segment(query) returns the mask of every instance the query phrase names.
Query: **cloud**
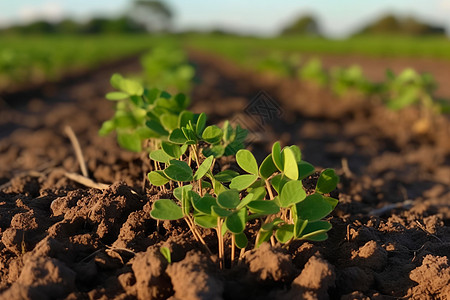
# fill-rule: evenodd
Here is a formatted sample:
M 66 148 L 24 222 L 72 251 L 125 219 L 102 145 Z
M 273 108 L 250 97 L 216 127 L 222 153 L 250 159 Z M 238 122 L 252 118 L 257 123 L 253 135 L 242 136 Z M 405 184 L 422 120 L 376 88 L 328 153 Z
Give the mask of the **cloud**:
M 37 20 L 41 20 L 43 19 L 48 21 L 53 22 L 61 20 L 64 16 L 64 12 L 62 7 L 59 2 L 52 1 L 48 1 L 39 6 L 29 5 L 25 5 L 20 8 L 18 14 L 20 21 L 24 23 L 32 22 Z

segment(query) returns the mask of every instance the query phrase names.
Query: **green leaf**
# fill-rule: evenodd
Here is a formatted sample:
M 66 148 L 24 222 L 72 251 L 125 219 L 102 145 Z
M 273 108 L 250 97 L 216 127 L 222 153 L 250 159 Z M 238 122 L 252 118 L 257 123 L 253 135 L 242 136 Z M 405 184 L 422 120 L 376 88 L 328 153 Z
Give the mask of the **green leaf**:
M 197 137 L 195 133 L 192 129 L 186 127 L 182 127 L 181 129 L 189 144 L 193 144 L 197 143 Z
M 321 174 L 319 178 L 316 186 L 316 190 L 318 193 L 325 194 L 330 192 L 334 190 L 336 187 L 339 181 L 339 177 L 335 172 L 333 169 L 325 169 Z
M 211 215 L 211 207 L 215 205 L 217 205 L 216 199 L 212 196 L 208 194 L 207 194 L 201 198 L 199 197 L 192 197 L 192 204 L 195 210 L 196 210 L 201 213 L 208 214 L 206 215 Z
M 177 123 L 179 128 L 184 127 L 189 123 L 189 121 L 193 122 L 194 120 L 194 113 L 193 113 L 190 111 L 185 110 L 180 113 L 180 114 L 177 121 L 178 121 Z
M 229 210 L 222 208 L 216 205 L 215 205 L 211 207 L 211 212 L 213 216 L 220 217 L 226 217 L 230 216 L 233 212 Z
M 142 149 L 141 140 L 138 133 L 134 132 L 118 132 L 117 135 L 117 139 L 120 146 L 128 150 L 135 152 L 140 152 Z
M 272 158 L 272 154 L 269 154 L 264 160 L 260 166 L 259 169 L 259 173 L 262 178 L 267 179 L 274 173 L 277 171 L 277 168 L 274 163 Z
M 300 148 L 298 146 L 294 145 L 293 145 L 289 147 L 294 155 L 295 157 L 296 162 L 298 163 L 300 162 L 302 157 Z
M 149 155 L 150 159 L 154 160 L 155 161 L 168 164 L 172 157 L 167 154 L 166 152 L 161 149 L 159 149 L 152 151 Z
M 285 243 L 292 239 L 294 235 L 294 225 L 292 224 L 285 224 L 283 225 L 282 225 L 276 230 L 275 235 L 276 239 L 281 243 Z
M 194 217 L 194 222 L 198 225 L 204 228 L 213 228 L 217 227 L 217 217 L 208 215 L 202 215 Z
M 164 174 L 162 171 L 153 171 L 149 173 L 148 174 L 148 178 L 151 184 L 155 186 L 161 186 L 169 182 L 169 180 Z
M 245 228 L 247 210 L 244 208 L 240 210 L 227 217 L 225 221 L 227 227 L 229 231 L 235 234 L 237 234 L 243 232 Z
M 258 238 L 257 239 L 256 243 L 255 248 L 257 248 L 263 243 L 269 241 L 271 236 L 272 236 L 272 230 L 268 231 L 267 231 L 260 229 Z
M 129 94 L 130 95 L 142 96 L 144 90 L 142 86 L 139 82 L 132 80 L 123 78 L 120 83 L 120 90 Z
M 194 180 L 193 179 L 193 172 L 192 170 L 186 162 L 182 161 L 175 160 L 171 160 L 169 165 L 164 171 L 165 175 L 169 178 L 175 181 L 185 182 Z
M 223 134 L 222 129 L 215 125 L 211 125 L 211 126 L 206 127 L 204 131 L 203 130 L 202 138 L 207 142 L 213 144 L 219 143 L 221 139 Z
M 212 181 L 214 193 L 217 195 L 228 189 L 224 186 L 218 181 L 213 178 L 210 180 Z
M 303 232 L 300 238 L 304 240 L 318 240 L 313 237 L 318 236 L 320 237 L 319 241 L 323 241 L 324 236 L 326 240 L 327 235 L 326 237 L 323 235 L 332 228 L 332 225 L 327 221 L 315 221 L 317 222 L 312 222 L 308 223 Z
M 160 247 L 160 253 L 162 254 L 169 264 L 173 261 L 171 261 L 171 256 L 170 249 L 166 247 Z
M 153 203 L 152 210 L 150 213 L 150 216 L 155 219 L 162 220 L 177 220 L 183 218 L 183 214 L 180 206 L 179 206 L 169 199 L 160 199 Z
M 297 180 L 298 178 L 298 168 L 296 159 L 294 154 L 291 149 L 292 148 L 285 148 L 282 153 L 283 157 L 284 163 L 283 171 L 286 176 L 287 177 L 293 180 Z
M 207 181 L 201 180 L 201 187 L 204 189 L 210 189 L 212 188 L 212 184 L 211 183 Z
M 303 188 L 302 182 L 300 181 L 294 180 L 296 181 L 290 181 L 285 184 L 281 191 L 281 194 L 279 198 L 281 206 L 281 207 L 286 208 L 290 207 L 292 205 L 300 202 L 305 199 L 306 195 L 306 193 L 304 189 Z
M 178 127 L 178 116 L 174 114 L 169 113 L 165 113 L 160 116 L 160 121 L 161 123 L 167 131 L 171 132 L 172 131 Z
M 284 223 L 284 221 L 280 218 L 275 218 L 272 222 L 261 225 L 263 226 L 260 228 L 266 231 L 271 231 L 278 225 Z
M 334 209 L 337 205 L 338 204 L 338 200 L 334 198 L 330 197 L 324 197 L 324 198 L 331 206 L 333 210 L 334 210 Z
M 210 156 L 205 159 L 197 170 L 194 175 L 194 180 L 198 180 L 202 178 L 210 169 L 214 158 L 213 156 Z
M 304 161 L 300 161 L 297 165 L 298 165 L 299 175 L 299 180 L 302 180 L 313 174 L 315 171 L 315 169 L 313 165 Z
M 278 194 L 280 194 L 284 186 L 288 181 L 289 183 L 289 179 L 281 174 L 278 174 L 271 179 L 271 183 L 273 187 L 274 187 Z
M 258 187 L 250 188 L 246 191 L 250 194 L 253 195 L 253 200 L 263 200 L 265 197 L 267 193 L 265 186 L 262 186 Z
M 114 74 L 113 74 L 110 80 L 110 84 L 116 89 L 120 89 L 121 81 L 122 83 L 123 78 L 120 74 L 116 73 Z
M 161 144 L 162 149 L 166 154 L 172 158 L 174 158 L 178 159 L 184 154 L 187 149 L 187 145 L 179 146 L 176 144 L 164 141 Z
M 235 171 L 228 169 L 218 173 L 215 175 L 214 176 L 215 179 L 223 183 L 225 182 L 229 182 L 235 177 L 239 175 L 239 173 Z
M 196 132 L 198 136 L 202 136 L 202 134 L 205 128 L 207 117 L 205 113 L 203 111 L 198 117 L 196 125 Z
M 192 188 L 193 188 L 191 184 L 187 185 L 186 185 L 178 187 L 173 190 L 173 193 L 174 197 L 180 201 L 182 201 L 182 197 L 183 193 L 185 193 L 192 190 Z
M 99 135 L 101 136 L 105 136 L 109 134 L 111 132 L 116 128 L 114 121 L 115 120 L 108 120 L 104 122 L 103 122 L 102 126 L 99 131 Z
M 246 174 L 245 175 L 241 175 L 236 177 L 232 179 L 230 184 L 230 188 L 234 189 L 241 190 L 245 189 L 252 185 L 258 178 L 258 175 Z
M 327 239 L 328 239 L 328 234 L 325 232 L 316 232 L 318 233 L 311 234 L 304 238 L 301 238 L 305 240 L 306 240 L 319 242 L 324 241 Z
M 277 142 L 273 144 L 272 151 L 272 158 L 275 165 L 281 173 L 284 169 L 283 159 L 283 155 L 282 157 L 280 142 Z
M 177 128 L 173 130 L 169 136 L 169 141 L 176 144 L 185 144 L 187 141 L 187 139 L 183 132 L 180 128 Z
M 259 174 L 258 173 L 258 166 L 256 160 L 253 155 L 249 150 L 246 150 L 242 149 L 237 152 L 236 156 L 236 160 L 238 164 L 242 169 L 248 173 L 255 175 Z
M 186 95 L 182 93 L 178 93 L 178 94 L 174 96 L 174 100 L 177 104 L 178 108 L 182 110 L 188 107 L 189 103 L 189 99 Z
M 225 149 L 223 146 L 219 145 L 216 145 L 208 148 L 204 148 L 203 150 L 203 154 L 206 156 L 214 156 L 214 158 L 218 158 L 224 155 Z
M 300 219 L 297 218 L 297 219 L 294 224 L 294 234 L 295 238 L 300 238 L 304 230 L 308 223 L 308 220 L 304 220 Z
M 255 200 L 257 201 L 252 201 L 246 205 L 249 208 L 250 212 L 255 213 L 267 215 L 274 214 L 278 213 L 280 210 L 279 206 L 272 200 Z
M 323 196 L 317 193 L 315 193 L 306 197 L 302 202 L 296 204 L 297 216 L 301 219 L 311 221 L 309 222 L 319 220 L 328 215 L 333 209 L 330 203 L 326 200 L 325 200 Z
M 244 232 L 240 232 L 242 233 L 235 234 L 235 244 L 239 249 L 243 249 L 247 247 L 248 243 L 248 240 Z
M 232 190 L 227 190 L 223 192 L 218 195 L 217 202 L 222 208 L 233 209 L 237 207 L 237 206 L 240 202 L 239 196 L 239 192 L 237 190 L 231 189 Z
M 110 92 L 106 94 L 106 99 L 110 100 L 115 101 L 126 99 L 130 96 L 126 93 L 122 92 Z
M 146 122 L 146 126 L 150 129 L 156 133 L 161 136 L 166 136 L 170 133 L 168 133 L 161 124 L 154 120 L 150 120 Z

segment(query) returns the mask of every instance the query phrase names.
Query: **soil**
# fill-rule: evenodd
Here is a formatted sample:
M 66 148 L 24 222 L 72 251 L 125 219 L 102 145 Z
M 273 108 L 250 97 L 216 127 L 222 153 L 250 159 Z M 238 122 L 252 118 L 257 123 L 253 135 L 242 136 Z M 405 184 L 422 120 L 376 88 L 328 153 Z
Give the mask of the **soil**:
M 193 239 L 186 225 L 181 222 L 162 222 L 160 227 L 148 214 L 155 199 L 170 197 L 150 186 L 145 177 L 150 168 L 147 156 L 126 152 L 118 147 L 113 136 L 99 137 L 97 132 L 102 122 L 113 114 L 113 106 L 102 97 L 109 89 L 110 70 L 101 70 L 80 81 L 52 87 L 51 94 L 43 90 L 35 95 L 10 95 L 0 109 L 0 299 L 342 299 L 450 299 L 450 120 L 440 116 L 425 124 L 419 112 L 413 109 L 395 113 L 389 112 L 372 99 L 347 98 L 338 100 L 330 92 L 293 81 L 268 77 L 243 71 L 229 62 L 213 55 L 191 51 L 191 61 L 197 65 L 198 83 L 192 93 L 194 112 L 206 111 L 212 123 L 229 119 L 249 129 L 249 146 L 260 161 L 266 156 L 273 141 L 300 145 L 304 159 L 321 169 L 334 167 L 341 177 L 338 206 L 329 219 L 334 226 L 325 242 L 296 241 L 286 249 L 263 244 L 259 249 L 247 251 L 240 263 L 219 270 L 216 255 L 210 257 L 202 246 Z M 81 172 L 73 148 L 63 130 L 70 125 L 78 138 L 87 164 L 89 176 L 95 181 L 110 184 L 105 190 L 88 188 L 69 179 L 66 172 Z M 203 236 L 215 255 L 217 244 L 214 231 L 203 230 Z M 137 59 L 115 70 L 124 73 L 138 71 Z M 162 245 L 172 252 L 172 263 L 168 263 L 159 250 Z

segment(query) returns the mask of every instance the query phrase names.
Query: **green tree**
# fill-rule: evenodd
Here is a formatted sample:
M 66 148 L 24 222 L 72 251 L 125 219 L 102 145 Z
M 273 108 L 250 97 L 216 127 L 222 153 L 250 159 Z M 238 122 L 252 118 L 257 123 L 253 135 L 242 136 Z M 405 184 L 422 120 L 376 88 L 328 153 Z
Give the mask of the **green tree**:
M 167 4 L 162 1 L 154 0 L 135 0 L 131 11 L 130 16 L 134 20 L 139 24 L 143 25 L 147 30 L 151 32 L 166 31 L 170 30 L 173 16 L 173 13 L 171 9 Z
M 309 35 L 316 36 L 320 35 L 320 27 L 318 23 L 314 17 L 310 15 L 305 15 L 298 18 L 292 23 L 287 26 L 282 30 L 281 35 Z

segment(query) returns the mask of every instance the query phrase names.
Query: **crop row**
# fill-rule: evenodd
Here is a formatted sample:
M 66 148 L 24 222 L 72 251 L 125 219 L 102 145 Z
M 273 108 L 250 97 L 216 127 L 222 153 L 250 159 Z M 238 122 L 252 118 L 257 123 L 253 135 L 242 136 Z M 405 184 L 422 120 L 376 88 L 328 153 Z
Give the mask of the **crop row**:
M 250 245 L 257 247 L 265 242 L 287 245 L 296 239 L 318 241 L 325 240 L 332 224 L 325 219 L 339 202 L 329 194 L 337 187 L 339 179 L 334 170 L 327 169 L 318 174 L 314 188 L 305 189 L 303 181 L 315 173 L 315 167 L 303 160 L 300 149 L 296 145 L 283 147 L 277 142 L 273 144 L 271 153 L 259 165 L 252 153 L 245 149 L 246 130 L 237 125 L 233 127 L 227 120 L 220 127 L 214 124 L 208 125 L 206 113 L 196 114 L 188 110 L 190 99 L 183 93 L 170 94 L 165 90 L 188 91 L 195 73 L 180 49 L 156 48 L 142 59 L 144 72 L 132 80 L 117 74 L 112 75 L 111 84 L 117 90 L 107 94 L 105 98 L 116 102 L 116 111 L 114 116 L 103 124 L 100 133 L 105 135 L 115 130 L 120 145 L 128 150 L 148 152 L 154 170 L 147 175 L 150 184 L 173 196 L 153 202 L 150 216 L 159 221 L 184 219 L 193 237 L 212 253 L 201 232 L 201 228 L 212 228 L 217 233 L 219 264 L 225 266 L 225 244 L 229 243 L 232 263 L 236 258 L 235 249 L 240 249 L 240 257 Z M 227 164 L 223 164 L 224 159 L 235 161 L 243 172 L 232 171 Z M 250 237 L 249 224 L 258 226 L 255 235 Z M 170 261 L 170 254 L 165 248 L 161 251 Z
M 152 45 L 157 38 L 143 35 L 117 36 L 100 35 L 98 36 L 39 36 L 23 38 L 15 36 L 3 36 L 0 48 L 0 91 L 5 91 L 18 86 L 55 80 L 68 73 L 80 70 L 92 69 L 104 63 L 145 51 Z

